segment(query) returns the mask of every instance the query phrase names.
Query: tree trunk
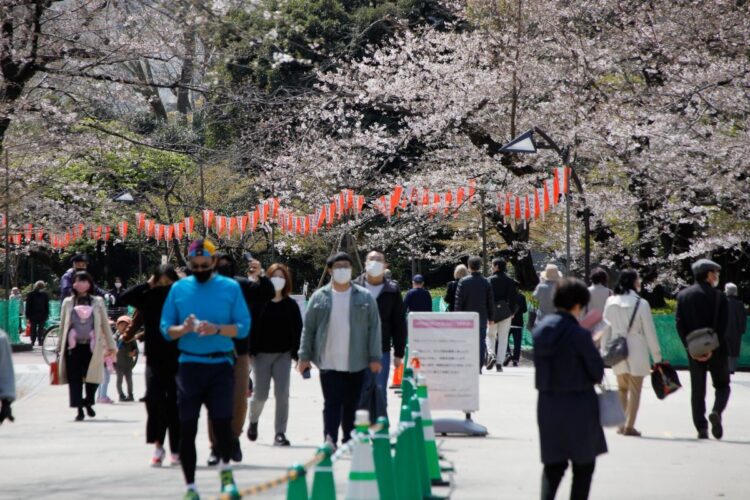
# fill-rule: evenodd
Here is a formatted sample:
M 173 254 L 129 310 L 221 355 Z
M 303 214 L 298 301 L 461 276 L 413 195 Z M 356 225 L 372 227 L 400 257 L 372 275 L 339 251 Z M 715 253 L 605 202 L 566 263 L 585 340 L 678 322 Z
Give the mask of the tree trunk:
M 185 50 L 185 55 L 182 61 L 182 69 L 180 79 L 180 85 L 177 90 L 177 109 L 180 114 L 186 115 L 191 111 L 190 92 L 188 88 L 193 82 L 194 65 L 195 39 L 196 34 L 194 26 L 189 25 L 183 35 L 183 39 Z

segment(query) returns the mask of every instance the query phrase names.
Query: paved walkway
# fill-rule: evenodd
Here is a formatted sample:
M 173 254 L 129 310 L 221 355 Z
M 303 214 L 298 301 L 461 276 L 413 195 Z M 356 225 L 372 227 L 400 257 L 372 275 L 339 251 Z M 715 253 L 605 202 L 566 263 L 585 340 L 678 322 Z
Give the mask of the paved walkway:
M 67 387 L 49 387 L 39 351 L 14 355 L 22 397 L 14 406 L 17 422 L 0 426 L 0 499 L 180 498 L 184 488 L 180 468 L 151 469 L 147 465 L 152 450 L 144 444 L 145 410 L 140 402 L 96 406 L 97 418 L 74 423 L 74 410 L 67 408 Z M 750 374 L 738 374 L 733 380 L 731 401 L 725 416 L 725 440 L 696 441 L 689 413 L 689 378 L 687 372 L 679 372 L 686 389 L 658 402 L 649 386 L 645 387 L 637 427 L 645 434 L 641 439 L 618 436 L 611 429 L 606 431 L 610 452 L 597 462 L 591 499 L 747 499 L 750 483 L 746 460 L 750 452 Z M 481 410 L 474 418 L 491 430 L 488 438 L 450 438 L 442 440 L 442 451 L 456 466 L 454 499 L 538 499 L 540 470 L 532 366 L 524 366 L 481 377 Z M 251 444 L 243 436 L 244 463 L 236 467 L 236 478 L 241 487 L 282 475 L 288 465 L 309 459 L 320 443 L 322 398 L 316 373 L 310 381 L 293 374 L 290 426 L 288 436 L 294 446 L 285 449 L 273 447 L 273 401 L 269 401 L 260 424 L 260 439 Z M 199 467 L 197 482 L 204 499 L 213 497 L 218 488 L 217 472 L 204 466 L 208 451 L 204 415 L 198 440 Z M 349 460 L 335 466 L 338 493 L 343 499 Z M 143 395 L 143 366 L 137 366 L 136 396 Z M 570 482 L 567 476 L 557 498 L 567 498 Z M 285 498 L 285 489 L 277 489 L 262 498 Z M 117 392 L 111 383 L 110 396 Z M 395 403 L 390 406 L 395 419 Z

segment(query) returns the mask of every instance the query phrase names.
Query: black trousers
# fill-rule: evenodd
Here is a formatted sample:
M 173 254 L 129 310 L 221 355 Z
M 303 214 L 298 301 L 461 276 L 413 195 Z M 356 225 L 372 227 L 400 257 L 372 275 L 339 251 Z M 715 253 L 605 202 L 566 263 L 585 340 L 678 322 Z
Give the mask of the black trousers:
M 99 384 L 84 382 L 92 356 L 89 344 L 78 344 L 72 349 L 65 349 L 66 363 L 66 370 L 68 381 L 70 407 L 77 408 L 81 408 L 85 406 L 93 406 L 95 401 L 95 394 Z M 85 385 L 85 398 L 83 394 L 84 389 Z
M 573 479 L 570 498 L 572 500 L 585 500 L 588 498 L 595 465 L 595 461 L 587 464 L 579 464 L 573 463 Z M 545 464 L 543 469 L 541 499 L 544 500 L 554 500 L 557 490 L 566 470 L 568 466 L 567 462 L 556 464 Z
M 323 418 L 324 422 L 324 437 L 330 437 L 335 444 L 338 440 L 338 432 L 340 426 L 343 433 L 342 442 L 347 442 L 351 437 L 351 433 L 354 428 L 354 419 L 364 380 L 364 370 L 357 372 L 344 372 L 329 370 L 323 370 L 319 373 L 324 400 Z
M 29 320 L 31 345 L 33 346 L 38 339 L 38 345 L 42 346 L 44 340 L 45 334 L 45 325 L 46 321 L 37 322 Z
M 710 373 L 715 393 L 713 411 L 721 414 L 727 406 L 730 394 L 730 379 L 727 354 L 717 350 L 707 362 L 699 362 L 689 357 L 689 367 L 691 383 L 691 402 L 693 422 L 697 430 L 708 429 L 708 423 L 705 415 L 706 409 L 705 399 L 706 395 L 706 374 Z
M 157 359 L 152 363 L 147 363 L 145 375 L 146 379 L 146 408 L 147 414 L 146 433 L 147 443 L 159 443 L 164 445 L 167 432 L 169 432 L 169 445 L 172 453 L 179 453 L 180 431 L 180 422 L 177 403 L 177 388 L 176 383 L 177 361 L 159 363 Z
M 511 352 L 510 345 L 510 340 L 513 340 L 512 360 L 518 362 L 520 359 L 521 348 L 523 329 L 522 327 L 511 326 L 510 333 L 508 340 L 508 347 L 507 352 L 510 353 Z

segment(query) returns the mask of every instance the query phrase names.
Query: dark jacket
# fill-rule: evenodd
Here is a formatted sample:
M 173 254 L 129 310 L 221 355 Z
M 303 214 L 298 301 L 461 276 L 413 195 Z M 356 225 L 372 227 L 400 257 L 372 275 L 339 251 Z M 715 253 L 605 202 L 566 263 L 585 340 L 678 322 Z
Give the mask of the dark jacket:
M 726 295 L 709 284 L 704 282 L 698 284 L 694 284 L 680 292 L 677 296 L 676 327 L 683 344 L 686 345 L 686 337 L 692 331 L 703 328 L 714 328 L 719 338 L 720 345 L 716 352 L 728 356 L 726 335 L 728 314 L 728 303 Z M 719 303 L 718 318 L 716 318 L 716 307 L 717 299 Z
M 389 353 L 393 347 L 394 357 L 403 358 L 405 353 L 407 333 L 405 305 L 398 284 L 394 281 L 385 279 L 383 288 L 376 300 L 378 306 L 381 323 L 381 337 L 383 353 Z M 354 283 L 365 288 L 365 283 L 366 275 L 362 274 L 354 280 Z
M 128 307 L 122 301 L 122 296 L 126 290 L 123 286 L 119 290 L 114 286 L 108 293 L 112 297 L 113 303 L 112 301 L 111 307 L 116 308 L 121 308 Z
M 728 298 L 728 318 L 726 334 L 727 338 L 729 356 L 736 357 L 740 357 L 740 352 L 742 337 L 747 328 L 747 314 L 743 302 L 736 297 L 732 296 Z
M 430 292 L 423 288 L 411 288 L 406 294 L 404 298 L 404 304 L 408 312 L 432 312 L 432 298 Z
M 259 353 L 280 353 L 289 352 L 293 359 L 297 359 L 300 345 L 300 341 L 303 324 L 300 309 L 296 301 L 288 296 L 277 302 L 270 301 L 264 305 L 262 315 L 254 317 L 253 322 L 259 324 L 250 340 L 250 354 L 255 355 Z
M 604 373 L 604 364 L 589 332 L 580 326 L 574 317 L 566 313 L 554 313 L 543 318 L 533 330 L 535 374 L 536 387 L 539 392 L 537 415 L 540 437 L 542 463 L 548 464 L 572 461 L 576 463 L 591 463 L 598 455 L 608 451 L 599 418 L 598 400 L 593 386 L 602 380 Z
M 512 308 L 516 311 L 511 322 L 511 327 L 518 327 L 523 328 L 524 322 L 524 315 L 528 310 L 525 296 L 521 293 L 517 291 L 514 297 Z
M 245 277 L 234 277 L 239 284 L 248 307 L 251 318 L 251 328 L 248 336 L 243 339 L 233 339 L 236 353 L 240 355 L 248 354 L 250 350 L 250 343 L 252 337 L 257 330 L 259 322 L 254 320 L 260 318 L 266 305 L 275 295 L 275 290 L 270 279 L 265 277 L 260 277 L 258 281 L 252 281 Z
M 34 290 L 27 295 L 25 306 L 25 317 L 32 322 L 37 323 L 46 322 L 49 316 L 49 296 L 44 290 Z
M 489 281 L 482 276 L 481 272 L 475 271 L 470 275 L 461 279 L 458 283 L 456 292 L 455 311 L 471 311 L 479 313 L 480 319 L 480 324 L 494 320 L 494 310 L 495 306 L 493 292 Z
M 447 305 L 447 311 L 455 311 L 455 302 L 456 292 L 458 281 L 451 281 L 447 283 L 446 292 L 444 298 L 443 298 Z
M 518 283 L 509 277 L 503 272 L 494 272 L 488 279 L 492 287 L 494 300 L 497 303 L 502 300 L 506 301 L 513 310 L 515 310 L 515 297 L 518 287 Z
M 171 365 L 176 371 L 178 355 L 177 342 L 169 342 L 165 339 L 160 330 L 160 325 L 162 310 L 171 286 L 160 286 L 151 288 L 147 282 L 130 288 L 121 294 L 120 299 L 124 305 L 132 306 L 139 310 L 143 320 L 145 350 L 147 365 Z

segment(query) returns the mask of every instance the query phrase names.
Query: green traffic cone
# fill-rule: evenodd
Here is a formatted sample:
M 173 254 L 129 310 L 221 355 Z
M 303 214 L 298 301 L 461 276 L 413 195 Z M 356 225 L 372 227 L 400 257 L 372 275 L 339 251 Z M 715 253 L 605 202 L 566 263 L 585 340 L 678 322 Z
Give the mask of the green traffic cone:
M 395 475 L 391 450 L 388 420 L 386 417 L 378 417 L 377 424 L 382 427 L 375 434 L 373 440 L 373 455 L 375 463 L 375 470 L 377 475 L 378 489 L 381 499 L 391 499 L 398 500 L 398 491 L 395 485 Z
M 395 462 L 394 461 L 396 479 L 399 486 L 399 500 L 422 500 L 422 491 L 415 447 L 415 443 L 413 439 L 414 427 L 411 408 L 407 405 L 403 405 L 401 409 L 399 429 L 400 431 L 397 440 Z
M 431 498 L 431 482 L 429 476 L 426 454 L 426 449 L 424 437 L 424 431 L 421 414 L 421 409 L 417 395 L 415 393 L 410 402 L 410 407 L 412 411 L 412 417 L 414 421 L 414 425 L 413 440 L 415 444 L 416 456 L 416 460 L 419 471 L 419 479 L 421 483 L 423 498 Z
M 410 367 L 405 367 L 401 386 L 402 394 L 402 405 L 408 405 L 411 398 L 414 394 L 416 390 L 416 386 L 414 378 L 414 370 Z
M 324 453 L 326 457 L 315 467 L 314 471 L 311 500 L 336 500 L 335 485 L 333 474 L 333 467 L 331 459 L 333 452 L 332 446 L 328 442 L 319 448 L 318 453 Z
M 419 398 L 424 432 L 425 445 L 428 469 L 430 479 L 433 486 L 447 486 L 449 483 L 443 480 L 441 474 L 441 468 L 439 462 L 439 457 L 429 401 L 428 390 L 425 377 L 420 374 L 417 377 L 417 394 Z
M 296 473 L 295 477 L 289 481 L 287 492 L 287 500 L 308 500 L 307 484 L 305 475 L 306 473 L 304 466 L 296 464 L 290 468 L 290 472 Z
M 355 419 L 354 447 L 352 453 L 352 463 L 346 493 L 345 500 L 380 500 L 372 446 L 369 437 L 369 427 L 370 419 L 368 410 L 357 410 Z

